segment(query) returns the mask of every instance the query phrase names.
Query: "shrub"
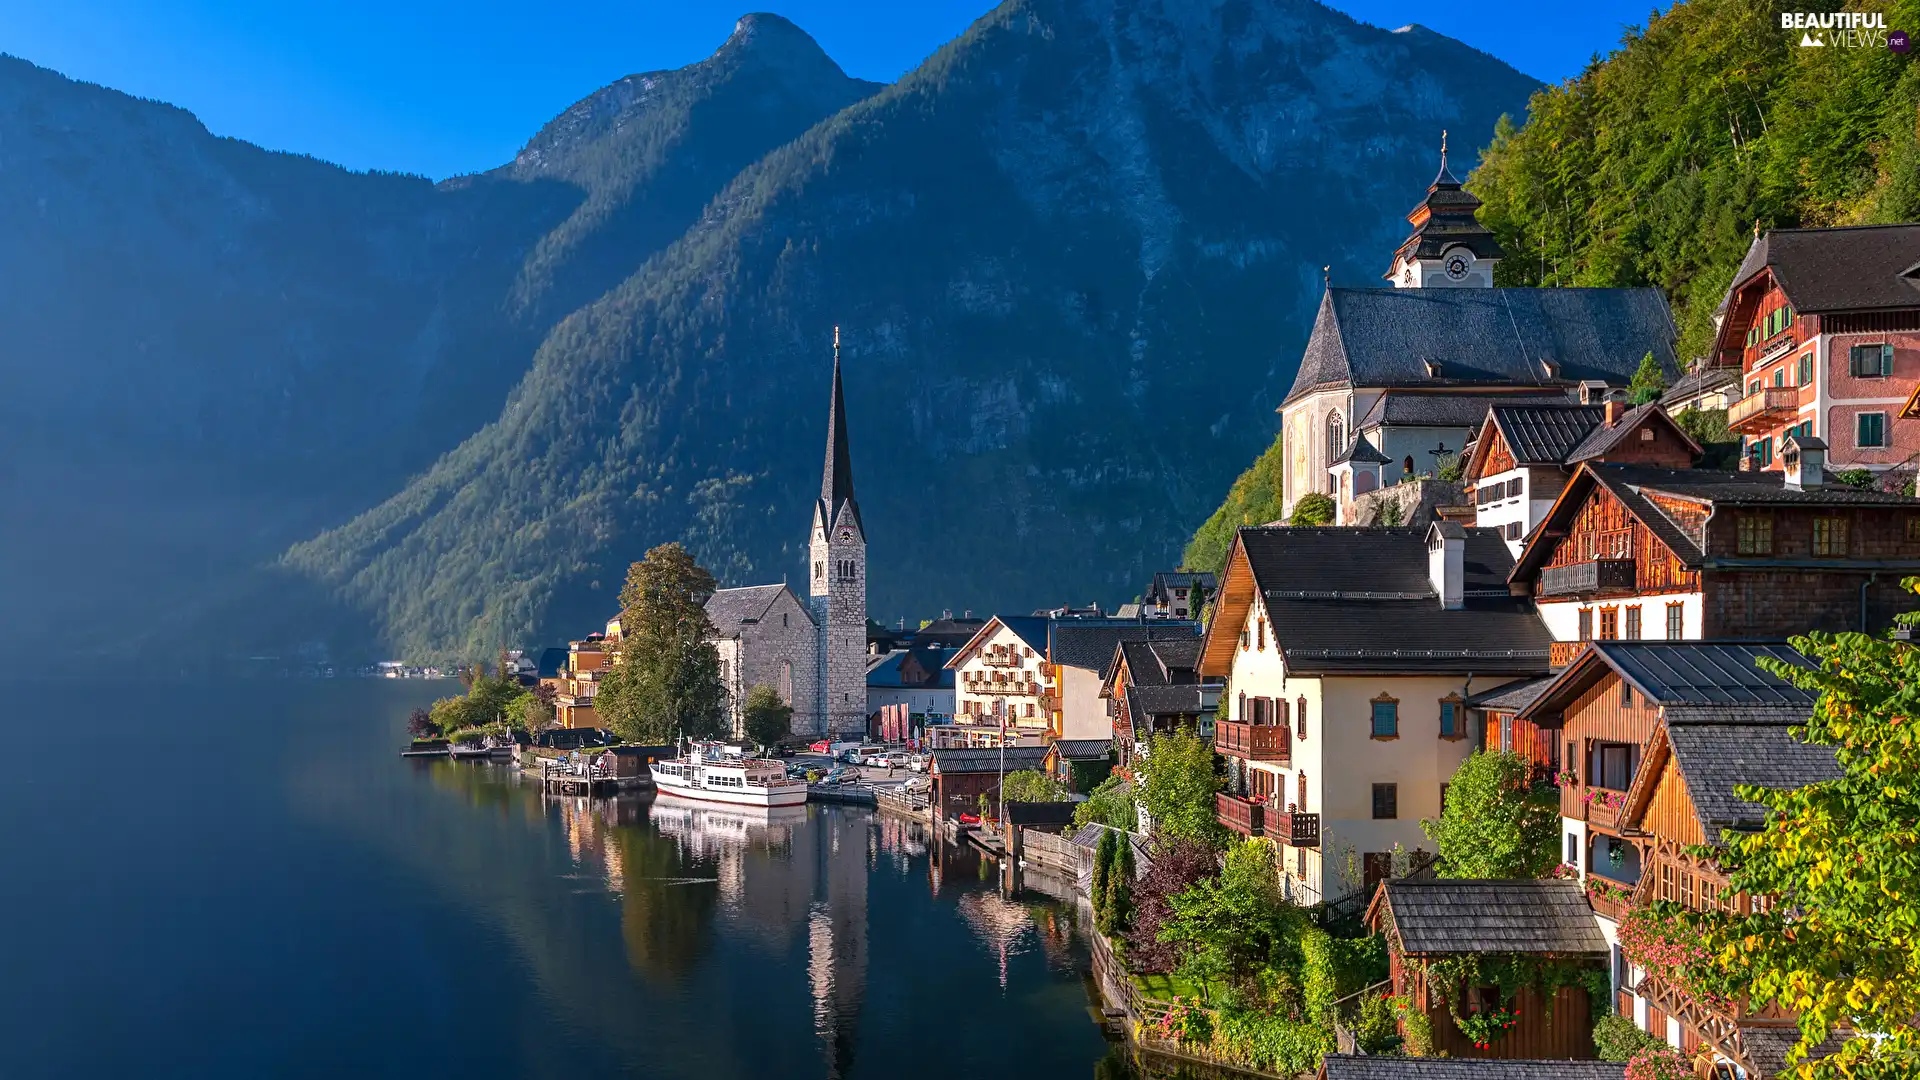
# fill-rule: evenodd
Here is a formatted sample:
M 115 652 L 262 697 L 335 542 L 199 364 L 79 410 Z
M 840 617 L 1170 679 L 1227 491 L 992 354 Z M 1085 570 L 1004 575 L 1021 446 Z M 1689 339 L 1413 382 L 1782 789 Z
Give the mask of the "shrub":
M 1855 489 L 1866 490 L 1872 489 L 1876 478 L 1874 473 L 1866 469 L 1856 468 L 1842 471 L 1836 474 L 1835 479 L 1841 484 Z
M 1005 802 L 1065 802 L 1071 800 L 1071 794 L 1066 787 L 1043 772 L 1029 769 L 1015 771 L 1005 775 L 1002 781 L 1002 797 Z
M 1665 1045 L 1664 1041 L 1639 1029 L 1629 1018 L 1618 1014 L 1608 1014 L 1595 1023 L 1592 1035 L 1600 1060 L 1616 1062 L 1627 1062 L 1639 1051 Z
M 1376 1055 L 1391 1053 L 1400 1047 L 1401 1043 L 1391 992 L 1383 992 L 1377 995 L 1369 994 L 1362 998 L 1352 1032 L 1360 1048 L 1365 1054 Z
M 1088 799 L 1075 808 L 1074 823 L 1076 828 L 1095 823 L 1131 832 L 1138 826 L 1133 787 L 1124 777 L 1112 775 L 1094 788 Z
M 1297 501 L 1287 523 L 1293 526 L 1319 526 L 1331 524 L 1335 518 L 1337 507 L 1332 497 L 1322 493 L 1309 493 Z

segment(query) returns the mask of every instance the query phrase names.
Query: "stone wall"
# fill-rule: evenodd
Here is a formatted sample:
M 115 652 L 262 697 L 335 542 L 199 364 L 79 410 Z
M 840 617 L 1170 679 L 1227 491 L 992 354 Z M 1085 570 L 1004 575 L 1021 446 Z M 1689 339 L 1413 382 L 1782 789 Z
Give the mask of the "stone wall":
M 1399 525 L 1424 529 L 1434 518 L 1436 507 L 1472 504 L 1461 483 L 1427 479 L 1397 484 L 1358 496 L 1349 505 L 1340 524 L 1352 526 L 1370 526 L 1382 524 L 1383 507 L 1391 504 L 1399 507 Z

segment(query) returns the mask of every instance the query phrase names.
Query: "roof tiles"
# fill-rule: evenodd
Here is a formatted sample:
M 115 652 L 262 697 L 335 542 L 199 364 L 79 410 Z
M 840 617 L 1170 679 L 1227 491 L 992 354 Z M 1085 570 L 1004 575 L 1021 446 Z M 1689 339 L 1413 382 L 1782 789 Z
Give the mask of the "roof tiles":
M 1411 954 L 1506 953 L 1607 954 L 1608 946 L 1579 883 L 1555 879 L 1449 879 L 1419 880 L 1399 879 L 1384 883 L 1384 901 L 1403 950 Z

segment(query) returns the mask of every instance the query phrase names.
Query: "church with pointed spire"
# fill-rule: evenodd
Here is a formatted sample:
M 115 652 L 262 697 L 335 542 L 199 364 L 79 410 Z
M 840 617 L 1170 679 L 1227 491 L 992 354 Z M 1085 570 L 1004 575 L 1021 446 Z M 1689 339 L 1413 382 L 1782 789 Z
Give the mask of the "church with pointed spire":
M 828 434 L 821 495 L 815 506 L 810 536 L 810 603 L 819 632 L 818 680 L 823 734 L 866 732 L 866 650 L 866 539 L 855 495 L 841 370 L 839 332 L 836 326 Z
M 866 539 L 854 485 L 837 327 L 825 456 L 820 494 L 814 505 L 809 540 L 809 585 L 804 600 L 787 583 L 718 589 L 707 603 L 734 733 L 743 734 L 746 698 L 756 685 L 770 686 L 793 709 L 792 730 L 796 735 L 864 735 L 867 729 L 866 656 Z

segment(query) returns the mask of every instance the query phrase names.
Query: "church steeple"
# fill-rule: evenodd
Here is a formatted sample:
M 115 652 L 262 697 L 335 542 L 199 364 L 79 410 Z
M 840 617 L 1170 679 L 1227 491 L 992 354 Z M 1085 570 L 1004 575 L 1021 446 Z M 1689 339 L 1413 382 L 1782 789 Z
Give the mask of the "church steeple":
M 816 505 L 809 547 L 811 567 L 810 604 L 818 628 L 818 684 L 821 688 L 821 733 L 863 733 L 866 729 L 866 539 L 854 493 L 847 420 L 839 352 L 839 332 L 836 326 L 834 367 L 826 455 L 820 499 Z
M 855 499 L 841 369 L 839 327 L 834 328 L 834 359 L 828 437 L 821 498 L 824 522 L 830 526 L 837 521 L 844 505 L 856 530 L 861 529 L 857 504 Z
M 1491 231 L 1478 222 L 1476 213 L 1482 204 L 1452 173 L 1448 164 L 1447 133 L 1442 132 L 1439 170 L 1428 189 L 1426 197 L 1406 216 L 1414 230 L 1396 251 L 1386 277 L 1397 287 L 1492 287 L 1492 264 L 1503 255 Z

